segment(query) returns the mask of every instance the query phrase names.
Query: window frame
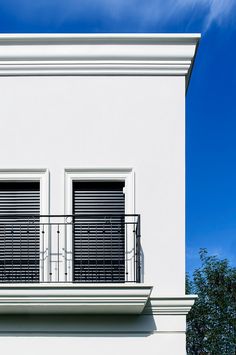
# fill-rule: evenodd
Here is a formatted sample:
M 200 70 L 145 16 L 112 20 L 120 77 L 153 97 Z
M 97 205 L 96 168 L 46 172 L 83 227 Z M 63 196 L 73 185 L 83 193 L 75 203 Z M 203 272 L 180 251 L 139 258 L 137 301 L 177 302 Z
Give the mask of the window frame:
M 64 170 L 64 211 L 65 215 L 71 215 L 73 212 L 73 181 L 124 181 L 125 183 L 124 194 L 125 192 L 125 214 L 135 214 L 135 176 L 133 168 L 115 168 L 111 169 L 105 168 L 69 168 Z M 127 260 L 125 270 L 126 275 L 125 282 L 130 282 L 133 280 L 134 270 L 132 260 Z M 125 254 L 128 255 L 129 251 L 133 249 L 132 227 L 127 234 L 128 238 L 125 242 Z M 67 239 L 67 252 L 72 255 L 72 234 L 70 238 Z M 72 282 L 73 274 L 73 265 L 71 264 L 70 270 L 67 270 L 68 279 Z
M 49 215 L 49 207 L 50 209 L 49 200 L 49 173 L 48 169 L 0 169 L 0 181 L 26 181 L 24 182 L 31 181 L 38 181 L 40 184 L 40 215 Z M 48 274 L 48 262 L 44 261 L 44 265 L 42 265 L 42 258 L 40 257 L 39 271 L 40 273 L 40 282 L 47 281 L 45 278 Z M 42 249 L 43 243 L 47 249 L 48 245 L 42 242 L 42 234 L 40 231 L 40 255 L 44 255 L 42 254 L 46 251 Z M 45 218 L 41 218 L 39 222 L 45 221 Z M 44 270 L 44 275 L 42 274 L 42 270 Z

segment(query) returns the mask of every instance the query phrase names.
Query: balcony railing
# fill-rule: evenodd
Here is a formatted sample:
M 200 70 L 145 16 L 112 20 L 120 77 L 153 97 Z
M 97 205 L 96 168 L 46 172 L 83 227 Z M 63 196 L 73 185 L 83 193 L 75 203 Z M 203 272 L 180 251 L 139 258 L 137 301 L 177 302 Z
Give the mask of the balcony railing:
M 134 215 L 36 215 L 11 215 L 0 215 L 0 283 L 114 283 L 141 282 L 141 257 L 140 234 L 140 215 Z

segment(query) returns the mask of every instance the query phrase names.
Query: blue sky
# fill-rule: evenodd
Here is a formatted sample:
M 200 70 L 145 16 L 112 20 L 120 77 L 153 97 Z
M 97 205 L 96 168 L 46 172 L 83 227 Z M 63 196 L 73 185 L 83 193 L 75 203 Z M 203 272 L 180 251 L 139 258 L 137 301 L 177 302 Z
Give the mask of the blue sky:
M 228 258 L 232 265 L 236 266 L 236 0 L 91 0 L 0 0 L 0 33 L 53 32 L 95 32 L 147 32 L 200 32 L 202 37 L 192 77 L 187 96 L 187 135 L 186 139 L 187 157 L 187 185 L 186 210 L 187 268 L 190 273 L 199 263 L 198 252 L 199 248 L 206 247 L 210 254 L 215 254 L 222 258 Z

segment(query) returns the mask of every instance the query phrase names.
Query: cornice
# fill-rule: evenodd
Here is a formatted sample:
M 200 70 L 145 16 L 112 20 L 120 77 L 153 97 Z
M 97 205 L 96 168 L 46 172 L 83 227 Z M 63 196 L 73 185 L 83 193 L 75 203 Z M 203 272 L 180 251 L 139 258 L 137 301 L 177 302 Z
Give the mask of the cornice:
M 189 312 L 194 303 L 198 296 L 194 295 L 184 295 L 186 296 L 178 297 L 169 296 L 163 297 L 150 297 L 150 298 L 142 314 L 149 315 L 187 315 Z
M 12 313 L 16 314 L 29 313 L 35 314 L 40 313 L 44 314 L 48 313 L 69 314 L 132 314 L 153 315 L 187 315 L 194 303 L 197 297 L 196 295 L 172 296 L 151 297 L 152 287 L 144 284 L 52 284 L 0 284 L 0 314 L 8 314 Z
M 152 290 L 151 286 L 144 285 L 96 284 L 89 284 L 83 285 L 69 284 L 2 284 L 0 287 L 0 314 L 14 314 L 30 313 L 35 314 L 39 313 L 44 314 L 62 313 L 69 314 L 139 314 L 143 311 Z
M 18 43 L 33 42 L 31 43 L 43 42 L 47 43 L 52 42 L 62 43 L 64 42 L 83 43 L 87 43 L 91 42 L 96 43 L 127 43 L 131 44 L 135 42 L 141 44 L 161 42 L 173 42 L 177 43 L 179 42 L 183 43 L 191 41 L 194 39 L 200 39 L 200 33 L 175 33 L 171 34 L 165 33 L 20 33 L 16 34 L 12 33 L 7 33 L 5 34 L 0 34 L 0 42 L 14 43 Z
M 188 79 L 196 52 L 197 45 L 200 38 L 200 34 L 0 34 L 0 76 L 37 75 L 155 75 L 180 75 L 184 76 Z

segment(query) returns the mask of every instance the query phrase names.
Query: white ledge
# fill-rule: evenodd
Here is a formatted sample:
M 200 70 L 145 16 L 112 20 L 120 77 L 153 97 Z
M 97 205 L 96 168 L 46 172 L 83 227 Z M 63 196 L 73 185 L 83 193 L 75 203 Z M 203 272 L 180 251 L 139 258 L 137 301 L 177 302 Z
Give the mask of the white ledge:
M 0 75 L 5 76 L 14 75 L 184 75 L 188 81 L 192 67 L 198 42 L 200 38 L 200 34 L 17 34 L 0 34 Z
M 149 298 L 152 288 L 151 286 L 132 284 L 133 285 L 121 284 L 46 284 L 2 284 L 0 287 L 0 314 L 17 313 L 38 313 L 42 314 L 47 313 L 62 313 L 85 314 L 117 314 L 140 314 L 143 310 Z
M 197 297 L 197 295 L 185 295 L 183 296 L 175 296 L 177 297 L 169 296 L 155 297 L 151 297 L 145 308 L 143 312 L 143 314 L 163 315 L 187 315 L 189 312 L 195 301 Z

